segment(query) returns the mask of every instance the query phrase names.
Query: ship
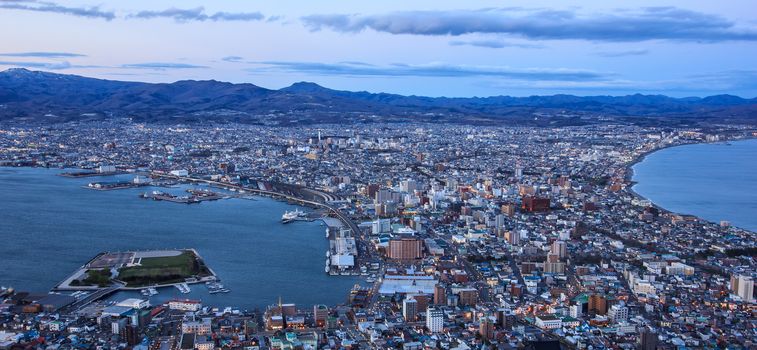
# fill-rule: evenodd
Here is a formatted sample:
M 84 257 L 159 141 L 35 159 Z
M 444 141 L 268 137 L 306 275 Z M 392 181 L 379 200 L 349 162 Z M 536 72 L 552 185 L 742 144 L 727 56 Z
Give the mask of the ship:
M 230 290 L 224 287 L 222 283 L 216 282 L 208 282 L 207 284 L 206 282 L 207 289 L 208 287 L 209 294 L 226 293 L 230 292 Z
M 156 289 L 156 288 L 151 287 L 146 289 L 141 290 L 141 294 L 144 296 L 148 296 L 146 297 L 157 295 L 158 293 Z
M 186 294 L 191 292 L 191 290 L 187 284 L 188 283 L 179 283 L 181 284 L 176 284 L 174 285 L 181 293 Z
M 288 223 L 293 221 L 302 220 L 307 220 L 307 218 L 306 213 L 298 209 L 297 209 L 293 211 L 286 211 L 282 216 L 282 222 L 284 223 Z

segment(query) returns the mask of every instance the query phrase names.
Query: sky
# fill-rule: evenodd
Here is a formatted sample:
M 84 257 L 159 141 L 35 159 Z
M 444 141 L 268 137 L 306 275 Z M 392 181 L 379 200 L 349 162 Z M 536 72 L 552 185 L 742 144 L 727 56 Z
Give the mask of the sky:
M 563 94 L 588 95 L 662 94 L 679 97 L 731 94 L 749 98 L 757 97 L 757 4 L 754 0 L 620 1 L 581 1 L 578 7 L 563 1 L 447 1 L 443 0 L 319 1 L 212 1 L 0 0 L 0 70 L 15 67 L 116 80 L 166 82 L 190 79 L 250 83 L 275 90 L 299 81 L 310 81 L 333 89 L 433 96 L 521 96 Z

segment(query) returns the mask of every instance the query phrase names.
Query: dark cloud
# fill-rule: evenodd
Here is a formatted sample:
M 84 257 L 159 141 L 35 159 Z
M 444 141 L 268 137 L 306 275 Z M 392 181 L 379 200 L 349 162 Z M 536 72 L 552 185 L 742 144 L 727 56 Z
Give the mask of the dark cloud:
M 13 57 L 27 57 L 50 58 L 67 58 L 86 57 L 86 55 L 74 53 L 60 52 L 16 52 L 14 53 L 0 53 L 0 56 Z
M 449 42 L 449 45 L 454 46 L 470 46 L 486 48 L 502 48 L 511 47 L 529 49 L 539 49 L 545 46 L 535 44 L 513 43 L 508 42 L 499 40 L 454 40 Z
M 218 12 L 211 14 L 207 14 L 202 6 L 194 9 L 184 9 L 172 8 L 160 11 L 143 11 L 127 16 L 127 18 L 139 18 L 143 19 L 162 18 L 168 18 L 173 19 L 178 22 L 199 21 L 258 21 L 262 20 L 266 17 L 260 12 L 241 13 L 233 12 Z
M 28 11 L 56 13 L 84 17 L 104 19 L 110 21 L 116 17 L 114 12 L 101 10 L 99 6 L 85 7 L 69 7 L 50 2 L 42 1 L 0 1 L 0 9 L 23 10 Z
M 512 79 L 558 81 L 566 80 L 571 81 L 587 81 L 602 80 L 606 78 L 606 74 L 585 70 L 559 69 L 543 69 L 539 68 L 525 69 L 516 69 L 498 66 L 471 66 L 442 64 L 438 63 L 421 65 L 396 64 L 385 66 L 378 66 L 357 62 L 328 63 L 306 62 L 268 61 L 258 63 L 262 66 L 248 70 L 254 73 L 261 72 L 290 72 L 324 75 L 363 76 L 374 76 L 397 77 L 407 76 L 424 77 L 468 77 L 479 76 L 496 77 Z
M 410 11 L 373 15 L 347 15 L 343 14 L 313 15 L 300 18 L 305 26 L 312 30 L 330 29 L 341 32 L 360 32 L 366 30 L 396 34 L 431 35 L 448 35 L 455 36 L 480 33 L 507 34 L 534 40 L 566 40 L 570 39 L 617 42 L 656 40 L 704 41 L 708 42 L 727 41 L 757 41 L 757 30 L 753 27 L 741 28 L 734 22 L 719 16 L 672 7 L 650 7 L 637 10 L 617 10 L 612 13 L 584 14 L 573 11 L 558 11 L 541 9 L 527 10 L 514 8 L 448 11 Z
M 645 49 L 639 49 L 637 50 L 614 51 L 604 52 L 600 52 L 596 53 L 596 55 L 604 57 L 617 57 L 636 56 L 645 55 L 649 53 L 649 51 Z
M 210 68 L 206 66 L 181 63 L 152 62 L 146 62 L 148 63 L 143 63 L 127 64 L 121 65 L 121 68 L 149 69 L 159 70 L 176 69 L 187 69 Z

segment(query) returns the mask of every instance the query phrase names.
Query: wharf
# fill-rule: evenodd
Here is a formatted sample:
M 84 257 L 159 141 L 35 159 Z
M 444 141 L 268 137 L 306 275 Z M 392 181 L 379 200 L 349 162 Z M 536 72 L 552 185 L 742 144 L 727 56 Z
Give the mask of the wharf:
M 59 176 L 71 178 L 95 177 L 102 176 L 110 176 L 128 174 L 122 171 L 110 172 L 85 171 L 79 172 L 66 172 L 58 174 Z

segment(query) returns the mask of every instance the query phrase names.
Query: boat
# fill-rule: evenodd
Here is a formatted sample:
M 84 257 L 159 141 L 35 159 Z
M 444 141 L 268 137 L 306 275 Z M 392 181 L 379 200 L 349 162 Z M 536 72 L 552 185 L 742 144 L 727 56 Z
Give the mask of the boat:
M 182 283 L 180 284 L 176 284 L 175 286 L 181 293 L 186 294 L 191 292 L 191 290 L 188 285 L 187 283 Z
M 208 289 L 209 293 L 209 294 L 226 293 L 230 292 L 230 290 L 224 287 L 222 283 L 216 282 L 207 282 L 206 285 Z
M 306 218 L 306 213 L 298 209 L 297 209 L 293 211 L 286 211 L 282 216 L 282 222 L 284 223 L 288 223 L 292 221 L 299 220 L 305 220 Z

